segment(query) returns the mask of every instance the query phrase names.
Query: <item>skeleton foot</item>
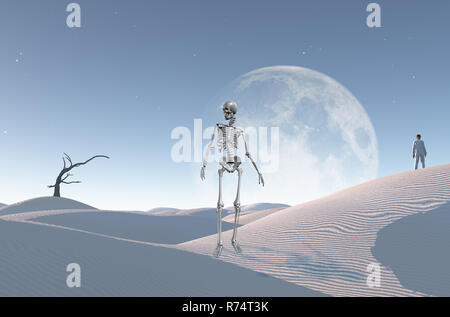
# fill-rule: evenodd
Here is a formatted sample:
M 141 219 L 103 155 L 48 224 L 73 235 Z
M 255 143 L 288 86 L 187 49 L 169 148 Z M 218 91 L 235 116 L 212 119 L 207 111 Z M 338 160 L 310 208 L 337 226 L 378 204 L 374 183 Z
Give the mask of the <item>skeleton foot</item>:
M 223 245 L 222 244 L 218 244 L 216 248 L 213 253 L 213 254 L 215 257 L 219 257 L 222 251 L 223 247 Z
M 238 242 L 234 240 L 230 241 L 232 242 L 232 245 L 236 253 L 242 253 L 242 249 L 238 243 Z

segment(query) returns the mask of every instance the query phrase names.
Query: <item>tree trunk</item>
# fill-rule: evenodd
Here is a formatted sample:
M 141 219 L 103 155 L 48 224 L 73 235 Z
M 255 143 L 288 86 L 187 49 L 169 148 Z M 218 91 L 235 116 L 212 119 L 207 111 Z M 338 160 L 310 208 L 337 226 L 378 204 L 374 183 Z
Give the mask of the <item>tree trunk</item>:
M 56 197 L 60 197 L 60 183 L 56 183 L 54 188 L 54 192 L 53 196 Z
M 56 197 L 60 197 L 60 185 L 62 181 L 62 177 L 64 174 L 62 171 L 58 176 L 55 182 L 54 188 L 54 192 L 53 196 Z

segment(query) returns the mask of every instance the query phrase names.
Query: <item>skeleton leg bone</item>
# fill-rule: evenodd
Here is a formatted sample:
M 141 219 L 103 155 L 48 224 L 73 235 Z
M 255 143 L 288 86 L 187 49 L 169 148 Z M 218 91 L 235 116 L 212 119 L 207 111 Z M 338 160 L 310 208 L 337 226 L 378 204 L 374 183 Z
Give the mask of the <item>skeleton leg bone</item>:
M 239 218 L 241 209 L 240 202 L 240 188 L 241 182 L 242 170 L 243 169 L 239 168 L 237 169 L 238 173 L 238 180 L 237 193 L 236 198 L 234 202 L 235 212 L 235 216 L 233 234 L 232 239 L 231 241 L 232 245 L 237 253 L 241 253 L 242 251 L 241 247 L 240 246 L 237 241 L 237 233 L 239 222 Z
M 218 231 L 217 236 L 217 244 L 216 249 L 215 249 L 213 254 L 215 257 L 219 257 L 223 247 L 223 244 L 221 239 L 222 223 L 222 212 L 224 205 L 222 199 L 222 181 L 224 170 L 224 168 L 222 168 L 218 170 L 219 176 L 219 196 L 217 206 L 217 227 Z

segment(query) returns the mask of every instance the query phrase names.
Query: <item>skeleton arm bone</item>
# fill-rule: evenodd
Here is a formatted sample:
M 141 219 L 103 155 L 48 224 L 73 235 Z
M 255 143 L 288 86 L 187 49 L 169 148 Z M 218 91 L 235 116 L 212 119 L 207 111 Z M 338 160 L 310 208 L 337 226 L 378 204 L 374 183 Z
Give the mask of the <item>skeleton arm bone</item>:
M 207 165 L 208 158 L 211 150 L 213 146 L 214 141 L 217 131 L 217 126 L 216 126 L 212 135 L 211 140 L 205 153 L 204 159 L 200 174 L 201 179 L 204 180 L 205 178 L 205 169 Z
M 244 143 L 245 147 L 246 155 L 250 160 L 258 174 L 259 180 L 259 184 L 263 184 L 261 185 L 264 186 L 264 181 L 263 177 L 258 168 L 249 151 L 248 150 L 248 146 L 246 140 L 245 135 L 243 132 L 241 133 Z

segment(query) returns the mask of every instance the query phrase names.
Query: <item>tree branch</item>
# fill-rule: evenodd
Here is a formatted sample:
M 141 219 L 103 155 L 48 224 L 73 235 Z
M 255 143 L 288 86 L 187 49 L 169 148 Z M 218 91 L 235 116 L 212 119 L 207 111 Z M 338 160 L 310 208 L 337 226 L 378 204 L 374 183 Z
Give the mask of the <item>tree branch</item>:
M 70 184 L 81 183 L 81 181 L 69 181 L 71 182 L 62 181 L 62 183 L 66 184 Z
M 74 175 L 70 173 L 68 173 L 64 176 L 66 177 L 64 177 L 60 180 L 64 181 L 69 177 Z
M 69 155 L 65 153 L 63 153 L 68 161 L 69 161 L 71 167 L 73 165 L 72 161 Z
M 104 158 L 109 159 L 109 157 L 104 155 L 98 155 L 94 156 L 84 162 L 78 163 L 71 165 L 72 168 L 78 167 L 86 164 L 92 160 L 96 158 Z

